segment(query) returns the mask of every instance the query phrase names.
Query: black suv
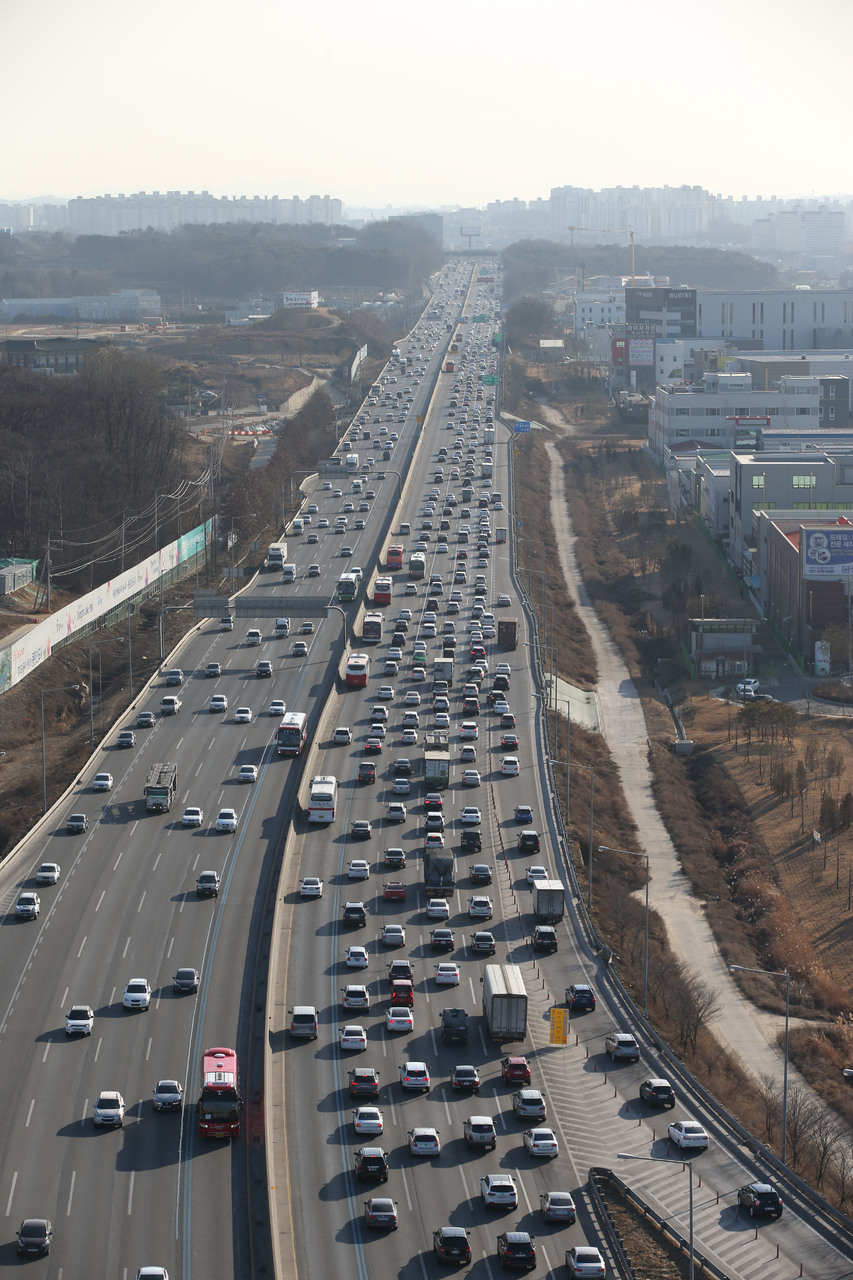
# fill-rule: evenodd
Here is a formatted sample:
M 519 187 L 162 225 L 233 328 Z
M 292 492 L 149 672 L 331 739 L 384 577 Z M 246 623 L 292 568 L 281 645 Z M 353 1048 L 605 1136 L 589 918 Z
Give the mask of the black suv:
M 480 830 L 463 830 L 461 837 L 461 848 L 462 852 L 480 852 L 482 848 L 482 838 Z
M 453 1008 L 444 1008 L 441 1013 L 441 1038 L 444 1043 L 458 1042 L 467 1044 L 468 1036 L 468 1016 L 465 1010 Z
M 651 1105 L 662 1106 L 670 1108 L 675 1108 L 675 1096 L 673 1088 L 668 1080 L 661 1078 L 651 1078 L 642 1082 L 639 1088 L 640 1097 Z
M 469 1233 L 464 1227 L 445 1226 L 437 1229 L 433 1232 L 433 1246 L 436 1257 L 440 1260 L 465 1265 L 471 1262 L 472 1254 L 468 1237 Z
M 387 1155 L 381 1147 L 362 1147 L 355 1152 L 353 1165 L 355 1177 L 383 1182 L 387 1181 L 389 1164 Z
M 517 846 L 519 851 L 536 853 L 540 853 L 540 838 L 538 833 L 534 830 L 523 830 L 518 837 Z
M 783 1207 L 780 1195 L 771 1185 L 759 1182 L 754 1182 L 738 1189 L 738 1204 L 748 1208 L 751 1216 L 767 1215 L 778 1218 L 782 1215 Z
M 533 1242 L 534 1238 L 527 1231 L 511 1231 L 500 1234 L 497 1238 L 497 1250 L 499 1259 L 503 1268 L 511 1267 L 532 1270 L 536 1265 L 536 1250 Z
M 361 902 L 347 902 L 344 907 L 343 912 L 344 924 L 361 927 L 366 926 L 367 922 L 367 915 L 365 905 Z

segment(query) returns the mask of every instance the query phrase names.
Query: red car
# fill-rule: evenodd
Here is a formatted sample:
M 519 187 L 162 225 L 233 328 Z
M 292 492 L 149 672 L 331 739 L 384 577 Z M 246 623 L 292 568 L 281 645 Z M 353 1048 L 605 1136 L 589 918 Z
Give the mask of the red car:
M 516 1083 L 531 1084 L 531 1072 L 527 1058 L 523 1056 L 509 1056 L 502 1059 L 501 1066 L 503 1083 Z
M 406 1007 L 412 1008 L 414 1004 L 414 999 L 413 982 L 400 979 L 391 981 L 391 1006 Z
M 406 896 L 406 886 L 401 882 L 389 882 L 384 885 L 384 892 L 383 896 L 385 901 L 404 901 Z

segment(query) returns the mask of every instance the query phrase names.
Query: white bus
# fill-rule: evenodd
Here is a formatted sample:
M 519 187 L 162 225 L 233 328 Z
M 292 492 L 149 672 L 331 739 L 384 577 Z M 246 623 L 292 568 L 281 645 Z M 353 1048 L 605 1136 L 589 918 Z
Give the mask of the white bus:
M 326 775 L 317 775 L 312 780 L 310 786 L 308 808 L 308 816 L 309 822 L 332 823 L 335 817 L 338 782 L 335 777 Z

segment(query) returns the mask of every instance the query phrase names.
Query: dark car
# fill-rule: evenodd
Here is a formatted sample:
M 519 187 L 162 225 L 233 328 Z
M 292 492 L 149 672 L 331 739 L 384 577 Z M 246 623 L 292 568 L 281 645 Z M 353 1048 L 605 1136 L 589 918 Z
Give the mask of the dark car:
M 532 945 L 534 950 L 549 953 L 556 952 L 558 948 L 558 937 L 556 931 L 552 926 L 542 925 L 537 925 L 534 929 L 532 939 Z
M 385 849 L 384 861 L 386 866 L 396 868 L 402 868 L 406 866 L 406 856 L 403 849 L 393 848 Z
M 506 1268 L 510 1267 L 531 1270 L 536 1267 L 536 1250 L 533 1242 L 534 1238 L 527 1231 L 513 1231 L 501 1233 L 497 1238 L 497 1251 L 502 1267 Z
M 387 1181 L 389 1164 L 387 1155 L 382 1147 L 361 1147 L 354 1153 L 353 1166 L 355 1176 L 361 1179 L 383 1182 Z
M 670 1082 L 663 1078 L 649 1078 L 641 1083 L 639 1087 L 640 1097 L 651 1105 L 666 1107 L 672 1109 L 675 1105 L 675 1097 L 674 1090 Z
M 455 937 L 454 932 L 451 928 L 442 927 L 433 929 L 430 933 L 431 950 L 435 951 L 453 951 L 455 947 Z
M 49 1253 L 52 1239 L 52 1224 L 50 1220 L 41 1218 L 27 1218 L 21 1223 L 17 1235 L 17 1250 L 19 1254 L 42 1256 Z
M 471 951 L 476 954 L 494 955 L 496 951 L 496 941 L 493 934 L 489 931 L 478 931 L 471 937 Z
M 517 846 L 519 851 L 530 853 L 536 853 L 540 852 L 540 838 L 538 833 L 534 830 L 523 830 L 518 837 Z
M 187 967 L 182 967 L 177 970 L 173 978 L 173 990 L 176 992 L 187 993 L 194 993 L 198 991 L 199 983 L 199 973 L 195 968 Z
M 362 902 L 347 902 L 344 907 L 343 912 L 344 923 L 348 925 L 352 925 L 361 927 L 366 926 L 367 920 L 366 908 Z
M 374 762 L 361 761 L 359 764 L 357 776 L 359 783 L 375 783 L 376 779 L 376 767 Z
M 349 1070 L 349 1092 L 351 1096 L 378 1097 L 379 1089 L 379 1074 L 375 1069 L 368 1067 L 360 1067 Z
M 488 864 L 476 863 L 469 866 L 469 878 L 473 884 L 491 884 L 493 878 L 492 869 Z
M 574 984 L 566 989 L 565 996 L 566 1002 L 570 1010 L 585 1010 L 594 1011 L 596 1007 L 596 997 L 592 988 L 586 984 Z
M 468 1237 L 469 1233 L 464 1227 L 444 1226 L 433 1231 L 433 1247 L 436 1257 L 441 1261 L 451 1262 L 458 1265 L 466 1265 L 471 1262 L 472 1252 Z
M 462 852 L 480 852 L 482 849 L 482 833 L 478 830 L 463 830 L 461 838 L 461 848 Z
M 122 730 L 117 737 L 117 746 L 121 748 L 131 748 L 136 746 L 136 738 L 135 733 L 131 730 Z
M 466 1064 L 451 1066 L 451 1085 L 454 1090 L 478 1093 L 481 1083 L 479 1073 L 476 1066 Z
M 149 728 L 154 727 L 155 722 L 153 713 L 149 711 L 140 711 L 137 717 L 136 724 L 137 728 Z
M 531 1073 L 529 1063 L 525 1056 L 507 1056 L 502 1059 L 501 1063 L 502 1079 L 504 1084 L 524 1084 L 529 1085 L 531 1081 Z
M 778 1218 L 782 1216 L 783 1207 L 780 1195 L 770 1184 L 759 1182 L 754 1182 L 738 1189 L 738 1205 L 749 1209 L 750 1216 L 772 1216 Z
M 394 762 L 393 769 L 394 776 L 411 776 L 413 771 L 411 761 L 406 758 L 399 758 Z

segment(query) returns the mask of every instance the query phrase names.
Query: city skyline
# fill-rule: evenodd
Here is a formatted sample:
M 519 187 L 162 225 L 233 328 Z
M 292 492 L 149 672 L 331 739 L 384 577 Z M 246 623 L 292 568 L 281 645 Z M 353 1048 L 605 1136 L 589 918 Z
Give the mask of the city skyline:
M 321 26 L 313 12 L 260 1 L 240 23 L 226 0 L 185 0 L 177 6 L 154 0 L 141 9 L 118 9 L 106 0 L 83 0 L 71 23 L 59 0 L 47 0 L 37 9 L 18 7 L 3 18 L 7 65 L 4 97 L 24 124 L 6 140 L 0 200 L 44 200 L 146 191 L 203 190 L 225 196 L 332 194 L 351 207 L 381 211 L 399 207 L 483 206 L 493 200 L 546 198 L 552 186 L 696 186 L 731 197 L 838 198 L 853 190 L 853 174 L 841 131 L 846 114 L 844 77 L 823 73 L 830 49 L 847 47 L 853 21 L 848 0 L 816 0 L 806 11 L 797 0 L 718 0 L 712 20 L 691 17 L 678 0 L 653 0 L 642 9 L 626 0 L 613 0 L 601 16 L 544 0 L 526 6 L 522 23 L 509 1 L 402 11 L 383 0 L 370 0 L 358 7 L 327 0 Z

